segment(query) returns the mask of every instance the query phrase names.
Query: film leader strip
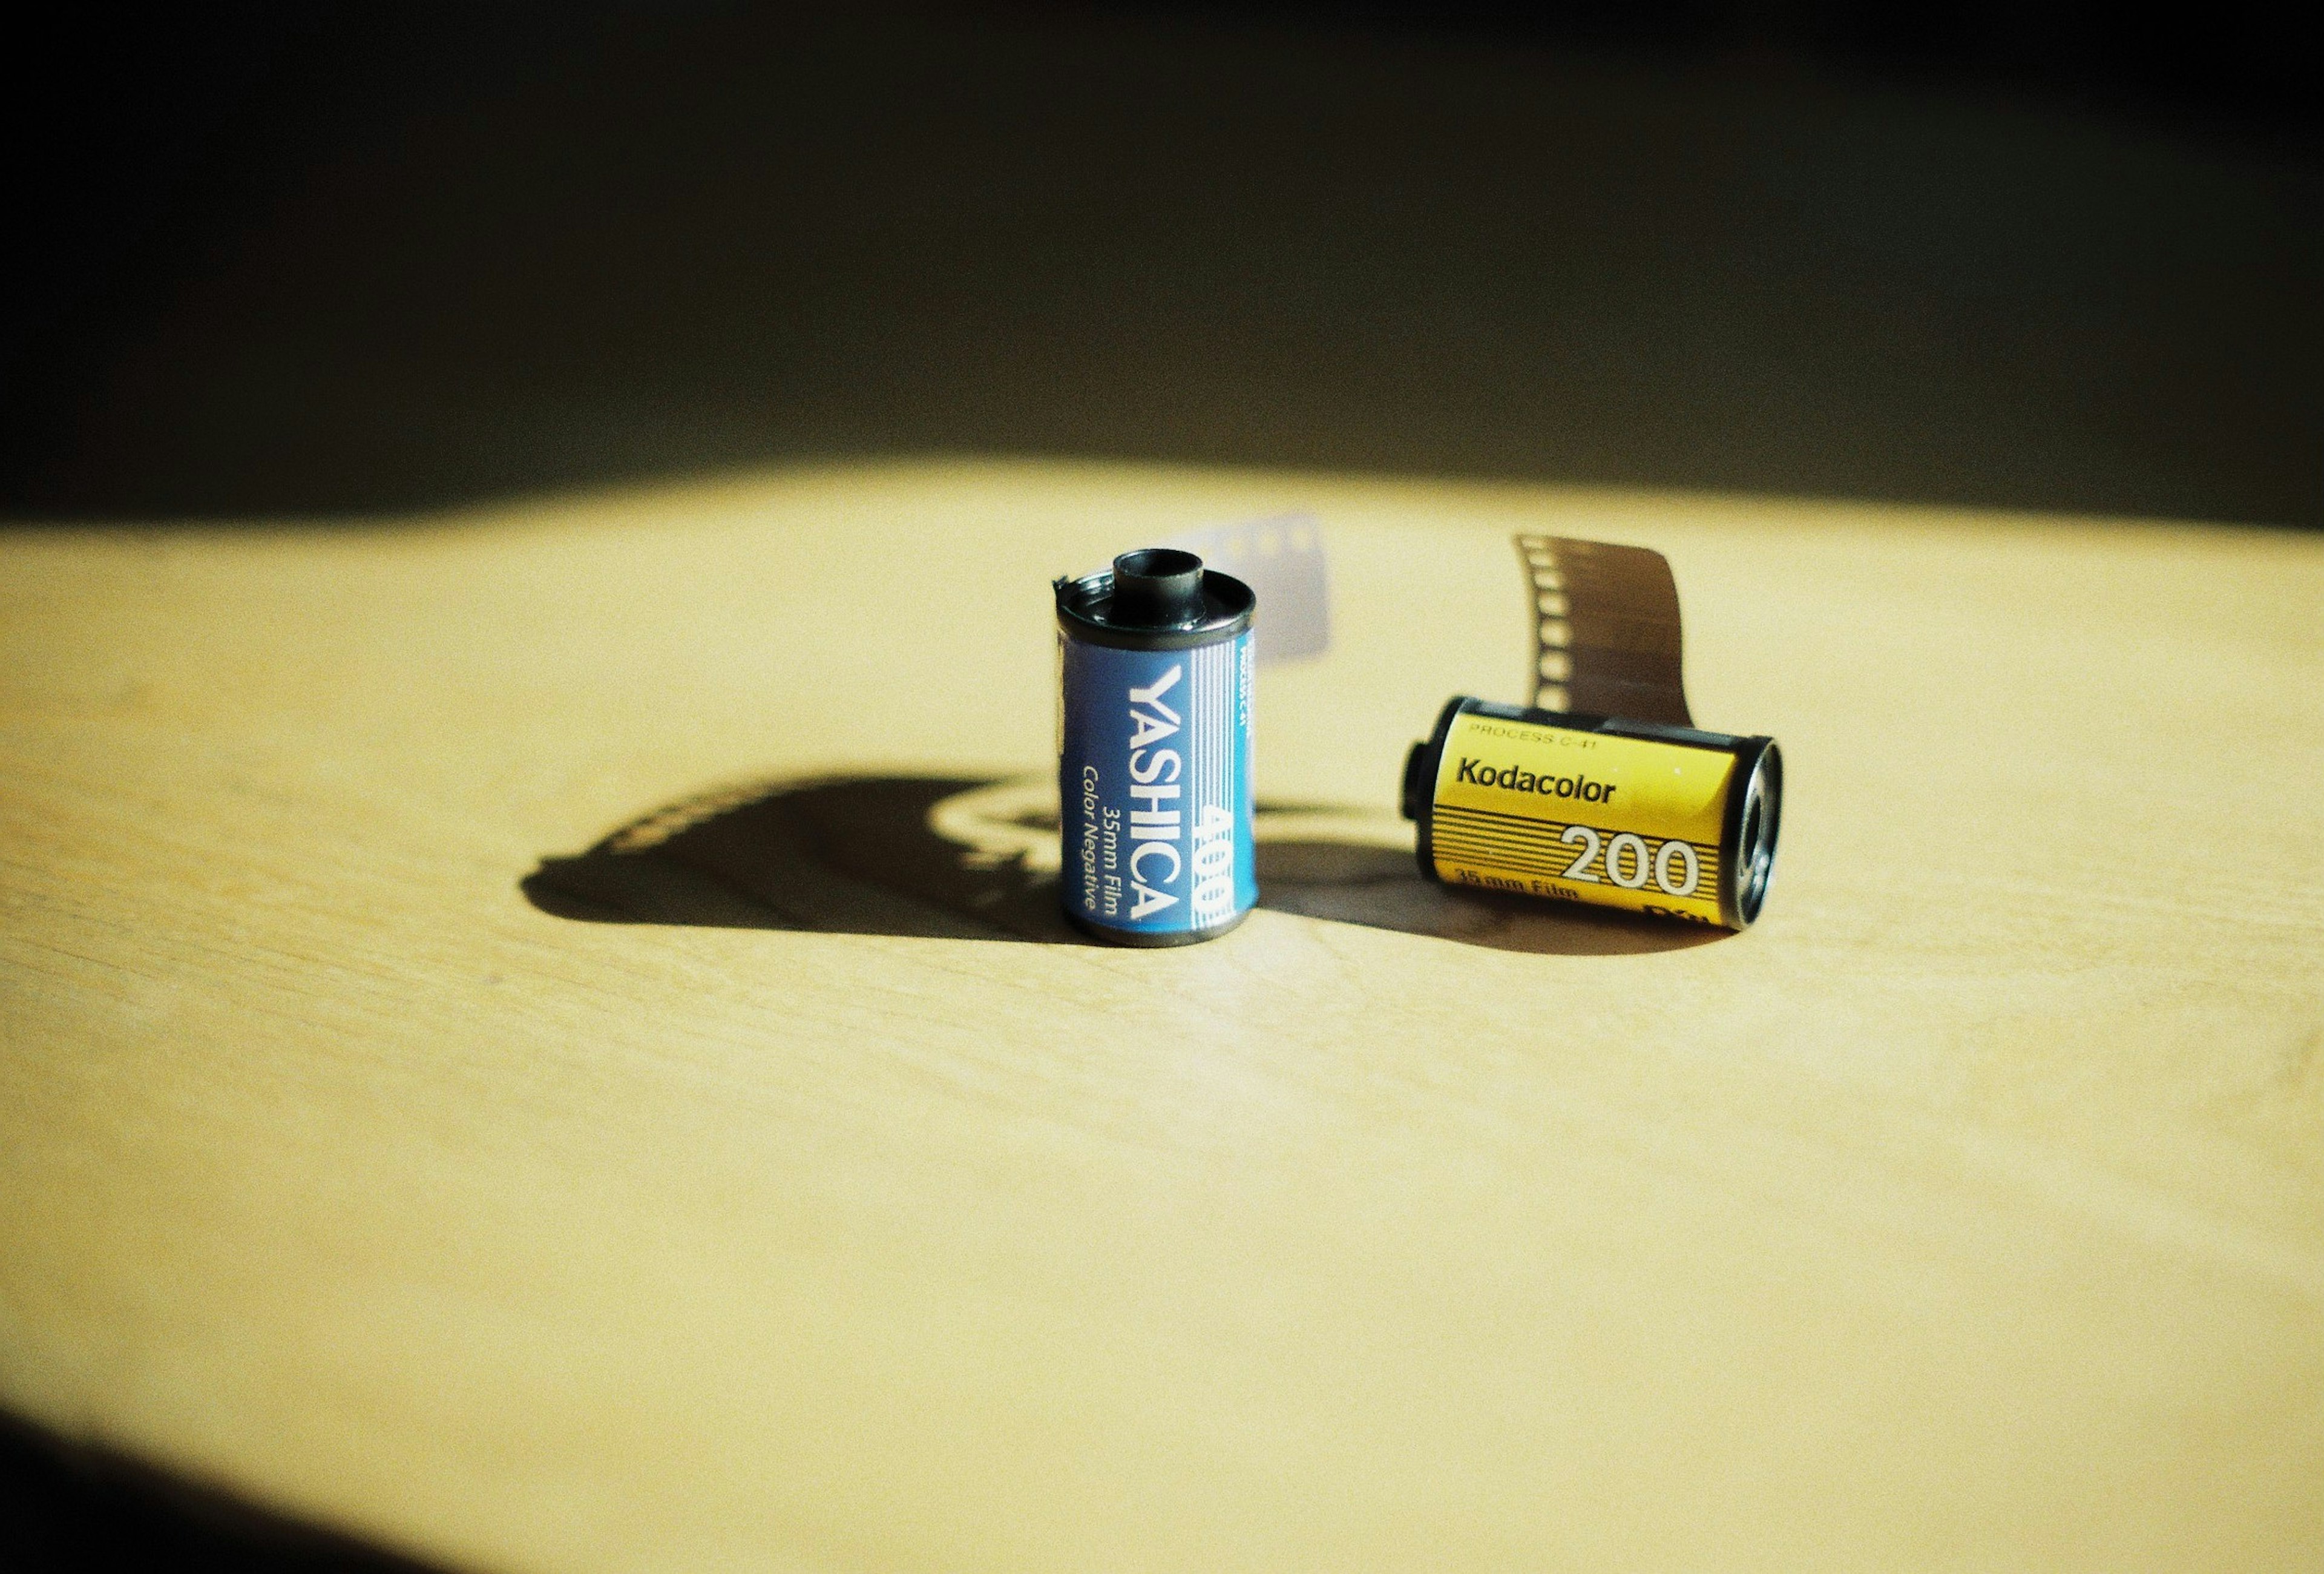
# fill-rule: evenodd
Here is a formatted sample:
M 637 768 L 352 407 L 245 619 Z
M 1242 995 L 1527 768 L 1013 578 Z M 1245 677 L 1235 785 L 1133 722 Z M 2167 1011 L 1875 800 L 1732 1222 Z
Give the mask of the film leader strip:
M 1434 808 L 1431 836 L 1435 855 L 1446 860 L 1559 879 L 1606 833 L 1592 829 L 1589 843 L 1563 841 L 1569 824 L 1439 803 Z M 1692 879 L 1667 894 L 1694 895 L 1719 891 L 1721 853 L 1718 844 L 1684 840 L 1682 845 L 1693 850 Z M 1635 883 L 1614 878 L 1612 884 L 1630 889 L 1656 890 L 1651 873 L 1660 866 L 1665 842 L 1676 839 L 1639 834 L 1644 849 L 1637 862 Z
M 1693 726 L 1683 691 L 1682 626 L 1675 583 L 1665 558 L 1652 550 L 1523 532 L 1514 539 L 1526 578 L 1536 634 L 1531 705 L 1536 708 L 1620 718 L 1684 727 Z
M 1261 519 L 1210 527 L 1172 538 L 1163 544 L 1198 554 L 1209 567 L 1242 579 L 1256 594 L 1260 613 L 1253 626 L 1253 653 L 1261 666 L 1325 654 L 1331 644 L 1328 563 L 1321 525 L 1311 514 L 1291 513 Z

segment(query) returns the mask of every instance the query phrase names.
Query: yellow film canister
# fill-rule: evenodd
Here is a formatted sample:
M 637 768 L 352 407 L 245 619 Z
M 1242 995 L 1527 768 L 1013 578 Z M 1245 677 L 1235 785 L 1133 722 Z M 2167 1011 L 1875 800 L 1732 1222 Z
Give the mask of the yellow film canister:
M 1591 903 L 1741 931 L 1757 918 L 1765 899 L 1778 837 L 1782 794 L 1782 756 L 1768 736 L 1740 737 L 1659 723 L 1531 708 L 1456 696 L 1445 705 L 1428 741 L 1414 745 L 1406 768 L 1402 810 L 1417 824 L 1416 856 L 1424 875 L 1452 886 Z

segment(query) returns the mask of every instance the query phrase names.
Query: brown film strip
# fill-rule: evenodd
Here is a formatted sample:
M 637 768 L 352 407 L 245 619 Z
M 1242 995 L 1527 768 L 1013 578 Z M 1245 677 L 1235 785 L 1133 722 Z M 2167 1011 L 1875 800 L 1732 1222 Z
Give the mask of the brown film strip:
M 1682 625 L 1674 579 L 1663 555 L 1647 549 L 1536 534 L 1519 534 L 1514 539 L 1525 569 L 1536 639 L 1531 703 L 1536 708 L 1622 718 L 1683 727 L 1693 725 L 1683 691 Z

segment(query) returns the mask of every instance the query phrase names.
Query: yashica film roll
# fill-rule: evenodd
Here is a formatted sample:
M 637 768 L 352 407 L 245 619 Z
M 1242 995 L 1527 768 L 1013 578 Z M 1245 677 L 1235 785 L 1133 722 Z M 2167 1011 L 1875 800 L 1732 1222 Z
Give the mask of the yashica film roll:
M 1148 548 L 1117 557 L 1111 570 L 1054 583 L 1060 639 L 1059 772 L 1063 908 L 1068 920 L 1100 938 L 1127 945 L 1176 946 L 1214 937 L 1239 922 L 1257 901 L 1252 835 L 1251 736 L 1253 591 L 1240 580 L 1206 569 L 1194 553 Z

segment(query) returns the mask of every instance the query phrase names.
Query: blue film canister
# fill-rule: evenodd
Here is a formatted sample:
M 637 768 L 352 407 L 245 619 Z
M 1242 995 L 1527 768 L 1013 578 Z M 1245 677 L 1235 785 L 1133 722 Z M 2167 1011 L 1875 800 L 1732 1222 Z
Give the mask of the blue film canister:
M 1179 945 L 1212 938 L 1236 925 L 1257 902 L 1252 833 L 1251 731 L 1253 591 L 1237 578 L 1204 569 L 1199 556 L 1169 549 L 1147 549 L 1118 556 L 1111 570 L 1055 582 L 1060 643 L 1059 774 L 1063 907 L 1068 920 L 1101 939 L 1130 946 Z

